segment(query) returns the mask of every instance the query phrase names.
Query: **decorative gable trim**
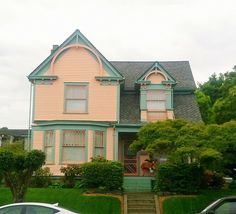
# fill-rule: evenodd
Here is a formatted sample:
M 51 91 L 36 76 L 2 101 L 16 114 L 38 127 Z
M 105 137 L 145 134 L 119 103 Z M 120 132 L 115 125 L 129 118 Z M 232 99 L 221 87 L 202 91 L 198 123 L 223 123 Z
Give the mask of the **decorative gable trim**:
M 125 79 L 122 77 L 118 77 L 102 76 L 96 76 L 95 78 L 96 80 L 101 82 L 101 85 L 117 85 L 121 83 L 119 82 L 121 82 Z
M 41 84 L 52 84 L 52 82 L 58 79 L 58 77 L 54 75 L 50 76 L 49 75 L 45 76 L 30 76 L 28 77 L 30 82 L 32 83 Z
M 173 85 L 177 83 L 175 79 L 163 68 L 164 67 L 159 64 L 161 63 L 155 62 L 152 66 L 143 73 L 136 81 L 137 84 L 146 85 L 151 84 L 151 82 L 147 80 L 148 76 L 150 76 L 152 74 L 157 72 L 161 74 L 165 77 L 166 80 L 161 82 L 163 83 L 161 84 L 168 84 Z
M 72 45 L 76 46 L 81 46 L 85 47 L 91 51 L 91 49 L 94 55 L 101 61 L 101 65 L 103 65 L 103 68 L 108 72 L 110 76 L 119 77 L 123 77 L 117 69 L 100 53 L 84 35 L 78 30 L 77 30 L 70 36 L 57 48 L 29 75 L 28 78 L 30 80 L 32 76 L 43 76 L 43 74 L 53 65 L 52 61 L 53 63 L 57 57 L 63 50 L 68 49 L 65 47 L 71 47 Z

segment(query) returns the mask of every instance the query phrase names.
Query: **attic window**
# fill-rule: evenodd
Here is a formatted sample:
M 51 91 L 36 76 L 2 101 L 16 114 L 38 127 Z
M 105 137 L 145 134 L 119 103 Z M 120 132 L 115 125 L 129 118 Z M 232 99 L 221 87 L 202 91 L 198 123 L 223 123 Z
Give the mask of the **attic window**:
M 147 120 L 150 121 L 164 120 L 167 119 L 166 108 L 166 95 L 164 90 L 148 90 L 147 93 Z

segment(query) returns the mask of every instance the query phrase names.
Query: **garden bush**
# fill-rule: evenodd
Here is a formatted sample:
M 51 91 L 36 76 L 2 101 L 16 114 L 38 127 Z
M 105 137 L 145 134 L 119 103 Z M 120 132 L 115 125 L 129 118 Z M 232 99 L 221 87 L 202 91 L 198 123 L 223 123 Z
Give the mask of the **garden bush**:
M 50 173 L 50 169 L 47 167 L 43 168 L 41 168 L 36 171 L 35 172 L 32 178 L 31 179 L 30 186 L 40 188 L 47 187 L 51 185 L 52 184 L 52 180 L 51 179 L 52 173 Z
M 209 170 L 205 170 L 203 174 L 202 184 L 202 188 L 215 189 L 220 189 L 225 183 L 224 179 L 223 178 L 223 174 L 213 171 Z
M 99 159 L 93 159 L 92 162 L 86 163 L 82 165 L 82 172 L 81 177 L 82 181 L 86 187 L 91 188 L 96 188 L 108 190 L 120 190 L 122 189 L 123 181 L 123 167 L 122 163 L 115 161 L 108 161 L 103 159 L 97 158 Z
M 71 164 L 73 165 L 69 165 L 65 167 L 61 167 L 61 169 L 60 169 L 63 174 L 64 172 L 64 177 L 62 179 L 64 186 L 64 187 L 69 188 L 73 188 L 75 186 L 76 182 L 76 177 L 81 175 L 81 166 L 77 164 Z
M 156 177 L 157 182 L 156 183 L 155 190 L 158 192 L 167 192 L 184 193 L 186 194 L 195 193 L 200 189 L 202 174 L 202 170 L 199 166 L 195 164 L 181 163 L 162 163 L 164 164 L 160 164 L 157 170 Z

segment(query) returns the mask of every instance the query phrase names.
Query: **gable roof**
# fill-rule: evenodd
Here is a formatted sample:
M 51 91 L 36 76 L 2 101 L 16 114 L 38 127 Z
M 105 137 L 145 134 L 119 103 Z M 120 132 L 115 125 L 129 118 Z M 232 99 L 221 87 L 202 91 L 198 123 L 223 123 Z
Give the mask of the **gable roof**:
M 191 69 L 188 61 L 159 61 L 158 63 L 175 79 L 177 83 L 175 87 L 174 86 L 174 90 L 195 90 L 196 88 Z M 143 75 L 145 71 L 146 71 L 156 62 L 154 61 L 110 61 L 120 72 L 125 78 L 125 84 L 124 89 L 127 90 L 134 90 L 135 86 L 135 81 Z
M 86 37 L 77 29 L 74 33 L 69 36 L 66 40 L 51 53 L 38 67 L 32 71 L 28 77 L 30 79 L 31 79 L 36 76 L 42 76 L 47 70 L 48 69 L 53 58 L 61 49 L 69 45 L 74 44 L 80 44 L 85 45 L 89 47 L 94 50 L 101 60 L 105 69 L 111 72 L 113 76 L 119 77 L 123 77 L 121 73 L 102 55 Z

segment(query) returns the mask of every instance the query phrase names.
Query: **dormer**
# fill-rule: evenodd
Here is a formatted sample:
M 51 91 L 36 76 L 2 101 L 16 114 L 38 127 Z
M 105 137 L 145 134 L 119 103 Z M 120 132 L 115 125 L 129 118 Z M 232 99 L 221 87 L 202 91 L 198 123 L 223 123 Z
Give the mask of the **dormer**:
M 176 83 L 176 80 L 156 61 L 142 76 L 138 78 L 136 82 L 140 87 L 140 117 L 142 122 L 150 122 L 159 120 L 174 119 L 173 102 L 173 87 Z

